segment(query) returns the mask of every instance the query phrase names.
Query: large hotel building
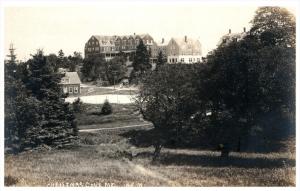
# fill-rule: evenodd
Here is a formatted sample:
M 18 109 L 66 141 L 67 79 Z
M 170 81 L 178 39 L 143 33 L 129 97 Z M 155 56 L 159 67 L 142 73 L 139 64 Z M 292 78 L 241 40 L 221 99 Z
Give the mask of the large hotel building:
M 167 58 L 167 63 L 196 63 L 201 61 L 202 52 L 201 51 L 201 44 L 199 40 L 185 37 L 181 38 L 172 38 L 168 43 L 163 40 L 157 44 L 154 40 L 149 34 L 132 34 L 134 35 L 120 36 L 104 36 L 94 35 L 86 42 L 84 52 L 85 50 L 85 57 L 93 56 L 97 55 L 101 55 L 106 59 L 104 60 L 109 60 L 116 56 L 122 52 L 126 55 L 131 62 L 136 50 L 136 48 L 141 40 L 142 40 L 150 54 L 150 62 L 155 63 L 160 50 Z

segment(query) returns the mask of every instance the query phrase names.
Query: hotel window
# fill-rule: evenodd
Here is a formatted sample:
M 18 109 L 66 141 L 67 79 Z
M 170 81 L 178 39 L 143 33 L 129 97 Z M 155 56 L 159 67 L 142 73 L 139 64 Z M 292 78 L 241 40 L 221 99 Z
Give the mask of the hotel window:
M 181 62 L 184 63 L 184 58 L 181 58 Z
M 74 93 L 78 93 L 78 87 L 74 87 Z
M 68 92 L 68 88 L 66 87 L 64 87 L 63 90 L 64 93 L 67 93 Z
M 197 58 L 197 62 L 200 62 L 200 58 Z
M 88 52 L 91 52 L 91 48 L 88 48 Z
M 96 46 L 95 51 L 99 51 L 99 47 L 97 47 Z
M 73 93 L 73 87 L 69 87 L 69 93 Z

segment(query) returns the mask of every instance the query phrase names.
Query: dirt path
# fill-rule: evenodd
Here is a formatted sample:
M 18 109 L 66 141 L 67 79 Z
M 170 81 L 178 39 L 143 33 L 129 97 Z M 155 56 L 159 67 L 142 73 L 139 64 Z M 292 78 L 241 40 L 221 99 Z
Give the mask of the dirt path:
M 141 175 L 150 177 L 166 183 L 166 186 L 180 186 L 177 182 L 173 181 L 170 179 L 166 177 L 160 173 L 157 172 L 146 168 L 141 165 L 132 163 L 131 161 L 127 161 L 128 164 L 132 169 L 135 173 L 141 174 Z
M 92 132 L 96 131 L 111 130 L 126 129 L 128 128 L 139 127 L 151 126 L 153 124 L 149 123 L 146 123 L 142 124 L 135 125 L 123 126 L 117 127 L 103 128 L 99 128 L 83 129 L 79 130 L 79 132 Z M 92 125 L 90 126 L 94 126 L 96 125 Z

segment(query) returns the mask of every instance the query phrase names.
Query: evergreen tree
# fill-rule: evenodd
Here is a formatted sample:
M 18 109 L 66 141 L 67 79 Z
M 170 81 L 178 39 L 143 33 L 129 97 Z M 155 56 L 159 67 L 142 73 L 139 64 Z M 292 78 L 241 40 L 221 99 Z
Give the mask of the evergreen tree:
M 151 69 L 152 65 L 151 67 L 150 60 L 150 56 L 146 46 L 144 44 L 142 40 L 140 40 L 140 42 L 138 46 L 137 45 L 136 54 L 132 65 L 133 67 L 133 73 L 136 73 L 133 75 L 138 77 L 144 74 Z
M 70 64 L 70 60 L 66 57 L 63 51 L 64 50 L 60 50 L 58 53 L 57 60 L 57 67 L 60 68 L 69 68 Z
M 68 68 L 70 72 L 74 72 L 76 71 L 76 67 L 80 65 L 82 63 L 83 59 L 80 53 L 75 51 L 73 54 L 73 56 L 69 56 L 68 58 L 69 62 L 68 61 L 69 65 Z
M 112 107 L 108 100 L 106 99 L 102 107 L 101 112 L 102 114 L 107 115 L 111 114 L 113 111 Z
M 25 63 L 20 63 L 18 66 L 14 61 L 10 62 L 5 65 L 5 146 L 11 148 L 16 152 L 33 148 L 42 144 L 45 144 L 56 147 L 61 147 L 71 142 L 76 136 L 78 132 L 73 112 L 69 109 L 69 104 L 64 102 L 64 98 L 65 96 L 61 90 L 59 83 L 62 76 L 54 71 L 55 66 L 53 62 L 49 62 L 48 58 L 44 56 L 42 51 L 38 51 L 38 53 Z
M 28 136 L 28 130 L 35 128 L 40 126 L 40 105 L 39 107 L 40 101 L 30 95 L 27 90 L 22 80 L 24 79 L 27 74 L 25 71 L 26 65 L 20 62 L 18 66 L 13 59 L 5 65 L 5 129 L 5 147 L 10 148 L 15 152 L 21 151 L 29 145 L 31 144 L 30 140 L 31 140 Z
M 43 55 L 43 51 L 38 51 L 37 55 L 33 55 L 33 59 L 31 59 L 27 62 L 28 66 L 28 71 L 29 73 L 27 77 L 26 85 L 28 90 L 30 90 L 31 94 L 41 101 L 44 98 L 55 99 L 59 100 L 57 99 L 61 98 L 61 90 L 59 85 L 62 74 L 56 73 L 55 74 L 54 69 L 47 61 L 47 57 Z
M 159 53 L 157 59 L 157 63 L 156 68 L 157 68 L 165 64 L 166 62 L 163 54 L 162 51 L 159 51 Z
M 59 58 L 54 54 L 49 54 L 47 57 L 47 62 L 52 66 L 50 67 L 54 68 L 54 71 L 57 72 L 59 67 L 60 67 L 59 64 Z

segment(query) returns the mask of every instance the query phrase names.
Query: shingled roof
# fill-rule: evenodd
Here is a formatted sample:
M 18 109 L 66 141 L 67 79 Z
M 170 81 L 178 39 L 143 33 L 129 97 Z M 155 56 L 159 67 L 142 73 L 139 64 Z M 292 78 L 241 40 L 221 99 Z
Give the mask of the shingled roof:
M 189 52 L 198 53 L 202 54 L 201 48 L 201 44 L 199 40 L 197 39 L 190 38 L 184 37 L 182 38 L 173 38 L 170 40 L 174 40 L 179 47 L 181 52 Z
M 232 32 L 228 33 L 222 36 L 218 43 L 217 42 L 217 46 L 219 46 L 223 44 L 227 44 L 235 40 L 238 41 L 244 38 L 247 34 L 246 32 L 236 33 L 230 33 Z
M 65 72 L 65 76 L 62 78 L 61 83 L 62 84 L 81 84 L 81 82 L 77 72 Z
M 118 37 L 116 36 L 111 36 L 97 35 L 93 35 L 93 37 L 95 37 L 98 41 L 100 45 L 114 45 L 115 39 Z

